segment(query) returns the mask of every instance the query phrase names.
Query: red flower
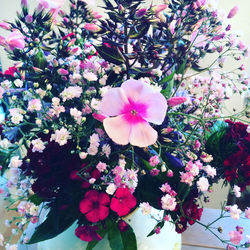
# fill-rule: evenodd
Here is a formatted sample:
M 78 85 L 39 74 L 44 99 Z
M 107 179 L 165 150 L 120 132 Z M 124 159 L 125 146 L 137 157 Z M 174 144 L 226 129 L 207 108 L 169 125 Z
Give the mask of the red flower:
M 8 67 L 10 68 L 3 73 L 6 75 L 8 75 L 14 77 L 15 72 L 17 72 L 18 71 L 16 67 L 14 66 L 12 67 Z
M 93 240 L 97 240 L 98 241 L 102 239 L 102 237 L 95 231 L 98 230 L 98 226 L 78 226 L 75 231 L 75 235 L 82 240 L 85 241 L 89 242 Z
M 136 199 L 131 193 L 128 188 L 118 188 L 115 194 L 115 197 L 112 198 L 110 208 L 114 211 L 120 216 L 124 216 L 127 215 L 130 211 L 130 210 L 136 206 Z
M 108 216 L 109 212 L 109 208 L 108 206 L 110 202 L 110 200 L 109 196 L 105 193 L 100 193 L 94 190 L 90 190 L 85 194 L 85 198 L 80 202 L 80 211 L 84 214 L 85 214 L 87 220 L 94 223 L 100 221 L 98 220 L 103 220 Z
M 249 141 L 249 136 L 250 136 L 247 132 L 247 129 L 248 125 L 240 122 L 234 122 L 230 120 L 226 120 L 226 121 L 228 124 L 230 129 L 227 135 L 227 136 L 232 138 L 234 140 L 239 141 L 237 140 L 248 139 Z

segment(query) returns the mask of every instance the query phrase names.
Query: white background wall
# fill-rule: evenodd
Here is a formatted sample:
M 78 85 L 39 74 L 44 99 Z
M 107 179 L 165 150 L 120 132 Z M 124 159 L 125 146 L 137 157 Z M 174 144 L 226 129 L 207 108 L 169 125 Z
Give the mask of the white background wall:
M 219 0 L 219 8 L 224 10 L 227 15 L 228 11 L 237 4 L 240 8 L 238 13 L 230 22 L 232 25 L 232 30 L 236 31 L 242 35 L 242 40 L 248 45 L 250 45 L 250 20 L 249 16 L 250 6 L 250 0 Z M 14 20 L 16 15 L 16 11 L 20 10 L 20 4 L 21 0 L 0 0 L 0 20 Z M 227 193 L 227 189 L 221 189 L 221 183 L 214 187 L 214 192 L 211 196 L 211 203 L 207 206 L 212 207 L 220 207 L 220 202 L 226 198 Z M 242 99 L 240 99 L 240 96 L 235 96 L 229 104 L 230 108 L 235 107 L 238 111 L 242 105 Z M 0 48 L 0 55 L 2 63 L 4 69 L 12 65 L 12 62 L 8 60 L 2 48 Z M 250 59 L 248 59 L 243 62 L 247 68 L 249 75 L 250 73 Z M 37 4 L 37 0 L 28 0 L 29 4 L 33 9 Z M 9 33 L 1 29 L 0 30 L 0 35 L 5 35 Z M 228 68 L 235 68 L 235 64 L 233 65 L 229 62 Z M 96 1 L 95 6 L 101 5 L 101 0 Z M 162 1 L 158 0 L 154 0 L 153 3 L 162 3 Z M 146 0 L 146 3 L 151 4 L 152 0 Z M 238 104 L 241 103 L 241 105 Z

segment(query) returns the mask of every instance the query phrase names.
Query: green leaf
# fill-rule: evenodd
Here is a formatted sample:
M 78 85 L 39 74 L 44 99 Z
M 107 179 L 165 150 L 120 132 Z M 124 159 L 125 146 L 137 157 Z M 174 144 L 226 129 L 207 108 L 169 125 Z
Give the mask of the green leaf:
M 137 246 L 136 237 L 130 225 L 128 225 L 128 229 L 124 232 L 122 232 L 120 231 L 116 222 L 108 221 L 108 237 L 110 246 L 112 250 L 137 250 Z
M 177 71 L 177 74 L 184 74 L 184 72 L 186 68 L 187 59 L 185 59 Z
M 122 52 L 119 52 L 117 48 L 110 48 L 104 45 L 100 45 L 98 46 L 94 46 L 95 48 L 102 58 L 111 63 L 113 63 L 117 65 L 120 65 L 124 63 L 124 59 L 121 53 Z
M 148 31 L 150 27 L 150 23 L 147 22 L 143 22 L 143 23 L 135 27 L 132 27 L 130 30 L 129 34 L 129 38 L 134 39 L 138 39 L 144 36 Z
M 117 224 L 110 221 L 110 225 L 108 233 L 108 238 L 110 246 L 112 250 L 124 250 L 123 243 L 120 231 L 118 228 Z
M 165 220 L 161 221 L 158 223 L 156 225 L 154 229 L 146 236 L 149 237 L 155 234 L 155 228 L 156 228 L 158 227 L 162 228 L 163 227 L 165 223 L 164 221 Z
M 135 234 L 131 226 L 129 225 L 128 224 L 128 228 L 125 232 L 121 232 L 122 241 L 123 241 L 124 250 L 137 250 L 137 243 Z
M 32 244 L 37 243 L 41 241 L 47 240 L 55 237 L 64 231 L 68 228 L 74 223 L 77 218 L 77 211 L 73 210 L 70 206 L 68 209 L 61 210 L 52 208 L 48 214 L 48 215 L 45 221 L 37 227 L 35 232 L 32 236 L 28 244 Z
M 172 78 L 169 82 L 166 88 L 162 90 L 161 91 L 161 92 L 167 99 L 170 98 L 172 91 L 172 90 L 174 86 L 174 78 Z
M 38 206 L 39 205 L 43 202 L 43 198 L 40 197 L 36 194 L 32 195 L 32 196 L 28 198 L 28 202 L 29 201 L 33 203 Z
M 166 83 L 172 80 L 175 74 L 175 70 L 173 70 L 171 74 L 163 78 L 159 83 L 161 85 Z

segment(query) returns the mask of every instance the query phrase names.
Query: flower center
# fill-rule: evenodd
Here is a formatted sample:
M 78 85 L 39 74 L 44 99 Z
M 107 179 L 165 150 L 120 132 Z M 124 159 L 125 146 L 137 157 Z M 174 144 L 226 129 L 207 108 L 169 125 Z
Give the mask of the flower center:
M 139 113 L 134 109 L 132 111 L 131 109 L 131 113 L 134 117 L 135 116 Z

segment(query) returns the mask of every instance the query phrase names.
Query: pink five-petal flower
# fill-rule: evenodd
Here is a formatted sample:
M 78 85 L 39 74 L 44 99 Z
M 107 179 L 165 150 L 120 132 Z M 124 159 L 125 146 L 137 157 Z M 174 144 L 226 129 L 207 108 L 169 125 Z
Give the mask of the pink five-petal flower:
M 6 41 L 5 39 L 7 45 L 9 46 L 10 50 L 14 50 L 15 48 L 22 49 L 26 46 L 25 45 L 24 37 L 21 32 L 20 32 L 16 30 L 17 31 L 13 31 L 6 39 Z
M 84 198 L 80 203 L 80 211 L 84 214 L 85 214 L 87 220 L 94 223 L 100 221 L 98 220 L 103 220 L 108 216 L 109 212 L 109 207 L 110 200 L 109 196 L 105 193 L 104 192 L 100 192 L 100 193 L 95 190 L 91 190 L 86 193 Z
M 109 137 L 117 144 L 124 145 L 130 143 L 135 146 L 144 147 L 154 144 L 156 142 L 158 134 L 149 124 L 149 122 L 159 125 L 164 121 L 167 109 L 167 102 L 165 98 L 161 93 L 157 92 L 149 85 L 143 81 L 130 79 L 126 81 L 118 88 L 112 88 L 105 94 L 101 102 L 100 107 L 101 113 L 107 117 L 103 122 L 104 128 Z

